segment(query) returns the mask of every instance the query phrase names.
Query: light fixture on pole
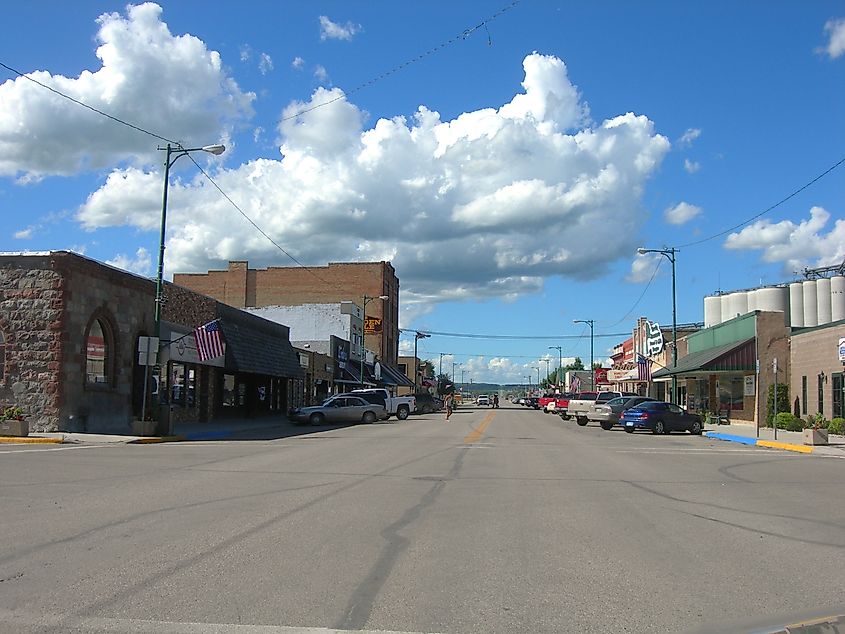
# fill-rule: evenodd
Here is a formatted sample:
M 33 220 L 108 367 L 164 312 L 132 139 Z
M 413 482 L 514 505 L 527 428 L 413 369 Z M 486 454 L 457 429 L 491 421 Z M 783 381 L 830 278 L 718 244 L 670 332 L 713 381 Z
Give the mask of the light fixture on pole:
M 159 252 L 157 270 L 154 315 L 154 335 L 160 342 L 163 287 L 163 276 L 168 195 L 169 183 L 169 172 L 172 165 L 180 158 L 192 152 L 204 152 L 219 156 L 225 152 L 225 146 L 221 144 L 208 145 L 203 147 L 185 148 L 178 144 L 169 143 L 164 147 L 160 147 L 156 149 L 166 152 L 161 216 L 160 229 Z M 148 369 L 144 377 L 144 390 L 142 408 L 142 416 L 145 415 Z
M 419 339 L 428 338 L 432 336 L 424 333 L 417 331 L 415 332 L 414 363 L 414 394 L 417 394 L 417 382 L 419 371 L 419 364 L 417 354 L 417 346 Z
M 581 323 L 588 324 L 590 328 L 590 369 L 591 391 L 595 391 L 595 372 L 593 367 L 594 363 L 594 320 L 590 319 L 591 320 L 573 320 L 573 323 Z
M 361 348 L 360 371 L 360 384 L 362 389 L 364 386 L 364 362 L 366 354 L 365 345 L 366 323 L 366 306 L 369 302 L 378 299 L 385 300 L 389 299 L 387 295 L 373 296 L 363 295 L 362 308 L 362 325 Z
M 540 360 L 546 363 L 547 367 L 547 378 L 546 376 L 547 382 L 547 388 L 548 386 L 550 374 L 550 359 L 546 358 L 544 358 Z
M 559 353 L 559 362 L 558 371 L 556 379 L 558 386 L 562 385 L 562 346 L 549 346 L 549 349 L 557 349 Z
M 666 257 L 671 262 L 672 268 L 672 304 L 673 326 L 673 367 L 671 395 L 670 401 L 677 404 L 677 377 L 675 373 L 677 366 L 677 328 L 676 305 L 676 254 L 678 251 L 676 248 L 648 249 L 641 247 L 637 249 L 637 253 L 642 255 L 649 253 L 658 253 Z

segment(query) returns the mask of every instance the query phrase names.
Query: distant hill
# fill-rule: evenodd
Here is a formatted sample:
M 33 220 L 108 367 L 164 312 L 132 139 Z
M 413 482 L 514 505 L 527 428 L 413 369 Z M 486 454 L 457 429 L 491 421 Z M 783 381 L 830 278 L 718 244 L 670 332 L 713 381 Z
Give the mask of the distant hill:
M 459 383 L 455 384 L 457 389 L 462 389 L 466 392 L 471 392 L 475 394 L 492 393 L 504 392 L 508 393 L 525 392 L 527 386 L 524 384 L 505 384 L 479 383 L 473 382 L 472 384 L 468 383 L 463 384 Z

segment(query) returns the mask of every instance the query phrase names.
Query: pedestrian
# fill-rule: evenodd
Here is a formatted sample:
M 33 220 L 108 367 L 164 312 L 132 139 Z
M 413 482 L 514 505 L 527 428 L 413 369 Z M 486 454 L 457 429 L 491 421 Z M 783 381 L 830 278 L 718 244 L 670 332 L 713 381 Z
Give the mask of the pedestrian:
M 453 396 L 451 393 L 446 395 L 445 399 L 446 415 L 445 420 L 448 421 L 452 413 L 453 409 Z
M 498 408 L 499 406 L 499 398 L 498 394 L 494 394 L 493 399 L 493 408 Z

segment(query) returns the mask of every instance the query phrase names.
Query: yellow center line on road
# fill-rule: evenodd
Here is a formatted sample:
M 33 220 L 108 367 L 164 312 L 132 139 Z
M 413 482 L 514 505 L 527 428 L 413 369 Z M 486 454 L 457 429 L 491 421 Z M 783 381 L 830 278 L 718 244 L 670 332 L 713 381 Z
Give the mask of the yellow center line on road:
M 494 411 L 490 411 L 477 428 L 472 428 L 472 431 L 465 437 L 463 442 L 466 444 L 473 444 L 479 441 L 497 413 Z

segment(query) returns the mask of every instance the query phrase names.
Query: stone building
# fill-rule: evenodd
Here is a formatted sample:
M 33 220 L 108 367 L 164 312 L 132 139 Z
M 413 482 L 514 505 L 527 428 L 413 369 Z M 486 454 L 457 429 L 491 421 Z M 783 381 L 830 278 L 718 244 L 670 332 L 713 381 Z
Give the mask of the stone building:
M 386 295 L 389 299 L 368 301 L 365 316 L 382 318 L 382 333 L 366 334 L 364 347 L 374 351 L 381 361 L 395 367 L 397 363 L 399 332 L 398 320 L 399 300 L 399 281 L 390 262 L 342 263 L 330 263 L 326 266 L 310 267 L 271 267 L 264 269 L 250 269 L 247 261 L 229 261 L 227 270 L 212 270 L 205 273 L 178 273 L 174 275 L 174 283 L 211 297 L 237 308 L 258 308 L 275 306 L 335 303 L 351 301 L 361 307 L 364 296 L 375 297 Z
M 141 416 L 145 373 L 137 355 L 139 338 L 153 335 L 155 282 L 69 252 L 52 252 L 0 254 L 0 403 L 18 405 L 26 412 L 31 430 L 44 431 L 74 428 L 90 432 L 127 433 L 133 419 Z M 237 310 L 195 292 L 166 283 L 164 291 L 161 328 L 163 352 L 159 368 L 148 376 L 148 402 L 154 402 L 161 427 L 167 429 L 174 423 L 283 414 L 303 375 L 290 344 L 286 327 Z M 225 356 L 203 362 L 197 356 L 193 338 L 194 328 L 218 320 L 225 344 Z

